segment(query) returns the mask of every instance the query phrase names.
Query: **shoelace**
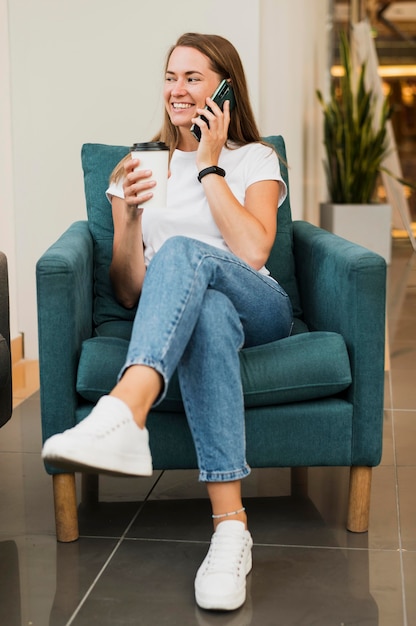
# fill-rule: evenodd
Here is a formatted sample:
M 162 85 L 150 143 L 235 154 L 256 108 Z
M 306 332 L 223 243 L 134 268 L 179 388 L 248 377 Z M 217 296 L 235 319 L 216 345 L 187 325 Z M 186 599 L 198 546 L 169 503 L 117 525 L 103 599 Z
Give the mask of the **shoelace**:
M 240 571 L 243 560 L 244 549 L 247 543 L 245 539 L 229 534 L 223 534 L 219 535 L 214 533 L 211 543 L 207 558 L 205 573 L 214 573 L 218 572 L 235 574 L 240 575 Z

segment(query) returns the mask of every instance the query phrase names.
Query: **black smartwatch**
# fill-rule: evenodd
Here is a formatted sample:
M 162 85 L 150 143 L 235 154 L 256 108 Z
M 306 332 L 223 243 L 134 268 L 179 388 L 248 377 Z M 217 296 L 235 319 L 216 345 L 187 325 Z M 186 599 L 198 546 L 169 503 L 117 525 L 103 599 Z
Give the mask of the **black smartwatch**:
M 203 177 L 209 174 L 216 174 L 224 178 L 226 174 L 225 170 L 217 166 L 210 166 L 200 171 L 198 175 L 198 181 L 201 183 Z

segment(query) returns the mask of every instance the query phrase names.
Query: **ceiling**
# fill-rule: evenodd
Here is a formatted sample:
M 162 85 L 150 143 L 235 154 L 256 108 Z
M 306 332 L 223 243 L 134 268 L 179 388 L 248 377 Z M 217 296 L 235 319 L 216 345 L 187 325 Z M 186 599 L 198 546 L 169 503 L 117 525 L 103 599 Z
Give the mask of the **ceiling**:
M 365 17 L 369 20 L 374 34 L 380 65 L 400 64 L 405 65 L 416 65 L 416 0 L 386 1 L 382 2 L 375 0 L 351 0 L 356 7 L 360 7 L 361 19 Z M 351 18 L 351 1 L 334 0 L 334 23 L 340 27 L 347 28 Z

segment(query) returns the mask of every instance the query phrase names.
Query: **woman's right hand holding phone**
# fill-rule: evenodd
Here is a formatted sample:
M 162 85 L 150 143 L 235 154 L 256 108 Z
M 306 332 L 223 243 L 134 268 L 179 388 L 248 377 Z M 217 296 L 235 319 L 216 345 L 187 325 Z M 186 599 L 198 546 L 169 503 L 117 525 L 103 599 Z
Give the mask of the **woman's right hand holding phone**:
M 199 171 L 206 167 L 218 164 L 219 157 L 224 146 L 227 140 L 229 123 L 230 123 L 230 105 L 229 101 L 225 101 L 223 111 L 211 98 L 207 98 L 207 105 L 210 107 L 211 111 L 204 109 L 197 109 L 198 115 L 203 115 L 209 120 L 209 126 L 199 118 L 192 120 L 201 127 L 201 140 L 198 147 L 197 156 L 197 166 Z

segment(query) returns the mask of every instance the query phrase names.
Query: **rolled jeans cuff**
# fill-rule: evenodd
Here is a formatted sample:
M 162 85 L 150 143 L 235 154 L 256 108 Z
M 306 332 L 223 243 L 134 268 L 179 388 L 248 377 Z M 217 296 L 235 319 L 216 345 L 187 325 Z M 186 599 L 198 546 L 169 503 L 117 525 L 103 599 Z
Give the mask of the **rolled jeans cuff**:
M 251 473 L 251 469 L 247 464 L 241 469 L 226 471 L 213 471 L 201 469 L 200 468 L 199 479 L 200 482 L 230 482 L 239 480 L 243 479 Z

